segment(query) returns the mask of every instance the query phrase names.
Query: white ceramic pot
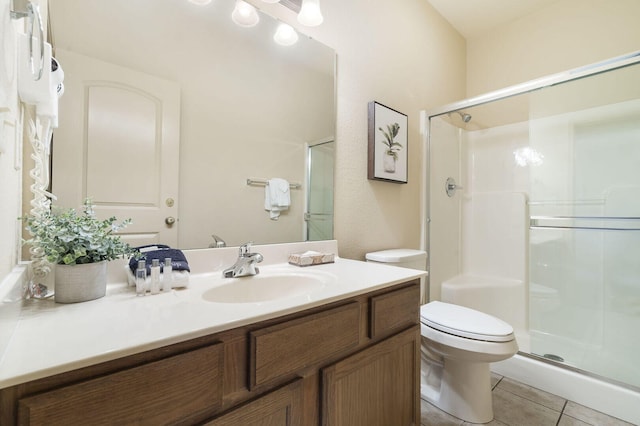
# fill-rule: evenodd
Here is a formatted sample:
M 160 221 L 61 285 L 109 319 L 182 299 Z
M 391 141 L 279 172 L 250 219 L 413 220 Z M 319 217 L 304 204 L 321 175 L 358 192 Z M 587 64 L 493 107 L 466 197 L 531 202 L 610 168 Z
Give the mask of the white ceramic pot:
M 58 303 L 74 303 L 87 301 L 97 299 L 105 296 L 106 292 L 107 270 L 107 261 L 100 261 L 102 262 L 76 265 L 55 265 L 55 301 Z
M 385 154 L 383 159 L 383 163 L 384 171 L 390 173 L 395 173 L 396 169 L 396 161 L 394 157 L 390 155 L 386 154 Z

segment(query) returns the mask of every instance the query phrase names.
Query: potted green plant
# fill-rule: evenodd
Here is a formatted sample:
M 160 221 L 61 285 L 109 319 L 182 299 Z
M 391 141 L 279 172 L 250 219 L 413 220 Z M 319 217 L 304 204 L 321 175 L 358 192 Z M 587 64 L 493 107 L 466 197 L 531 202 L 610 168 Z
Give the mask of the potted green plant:
M 394 140 L 397 135 L 398 135 L 400 127 L 398 123 L 395 123 L 391 125 L 387 125 L 387 129 L 386 131 L 379 126 L 379 131 L 382 132 L 385 138 L 382 142 L 386 147 L 385 152 L 385 156 L 383 160 L 383 165 L 385 172 L 394 173 L 396 169 L 396 164 L 398 157 L 398 152 L 403 148 L 402 144 Z
M 131 223 L 130 218 L 118 223 L 115 217 L 102 220 L 96 218 L 91 200 L 86 199 L 82 213 L 78 213 L 75 209 L 51 209 L 37 216 L 30 215 L 23 218 L 32 237 L 25 242 L 41 250 L 48 262 L 55 264 L 55 301 L 59 303 L 71 303 L 91 300 L 103 297 L 106 291 L 107 262 L 125 256 L 133 254 L 134 250 L 115 233 Z

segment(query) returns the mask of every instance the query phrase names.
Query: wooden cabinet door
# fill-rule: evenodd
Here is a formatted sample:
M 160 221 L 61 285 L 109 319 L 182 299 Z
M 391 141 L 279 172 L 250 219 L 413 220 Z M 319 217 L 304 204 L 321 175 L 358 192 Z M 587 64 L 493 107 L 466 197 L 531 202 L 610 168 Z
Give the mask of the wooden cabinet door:
M 406 330 L 322 370 L 322 424 L 326 426 L 357 426 L 420 425 L 419 379 L 420 357 L 419 349 L 420 341 L 419 325 Z
M 303 401 L 303 383 L 302 379 L 298 379 L 290 384 L 240 406 L 232 411 L 205 424 L 207 426 L 296 426 L 302 424 Z

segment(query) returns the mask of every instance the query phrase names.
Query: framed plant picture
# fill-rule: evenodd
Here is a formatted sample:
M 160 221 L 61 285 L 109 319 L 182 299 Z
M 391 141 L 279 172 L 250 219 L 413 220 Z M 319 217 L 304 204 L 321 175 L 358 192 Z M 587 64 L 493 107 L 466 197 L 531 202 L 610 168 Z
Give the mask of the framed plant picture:
M 408 170 L 408 119 L 406 115 L 372 100 L 368 105 L 368 179 L 381 180 L 396 183 L 407 183 Z

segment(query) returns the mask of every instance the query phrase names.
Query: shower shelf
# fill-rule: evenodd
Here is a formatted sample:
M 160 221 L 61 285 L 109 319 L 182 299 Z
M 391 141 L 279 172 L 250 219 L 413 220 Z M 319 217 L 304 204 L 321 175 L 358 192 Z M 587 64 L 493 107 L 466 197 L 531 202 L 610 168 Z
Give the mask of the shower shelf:
M 532 216 L 530 219 L 530 228 L 535 229 L 570 229 L 593 230 L 616 231 L 640 231 L 640 217 L 592 217 L 570 216 Z

